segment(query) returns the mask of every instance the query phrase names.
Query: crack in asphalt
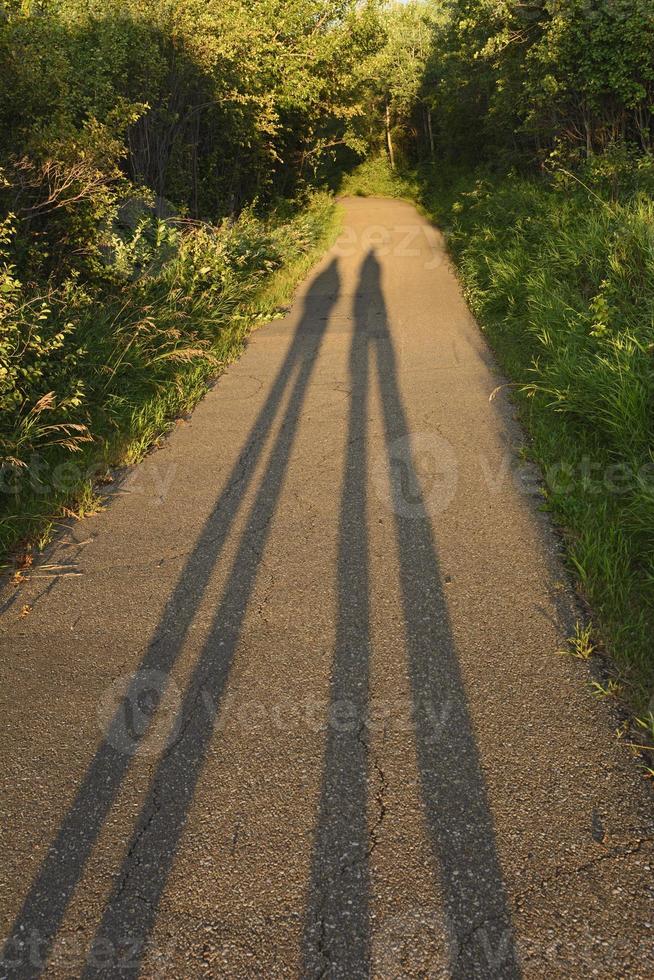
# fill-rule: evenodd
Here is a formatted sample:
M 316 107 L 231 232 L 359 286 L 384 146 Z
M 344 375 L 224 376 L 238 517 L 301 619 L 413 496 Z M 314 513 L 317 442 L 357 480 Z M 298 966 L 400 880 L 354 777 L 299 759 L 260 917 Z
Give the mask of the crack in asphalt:
M 351 860 L 342 860 L 339 871 L 341 876 L 361 865 L 366 865 L 380 841 L 380 831 L 387 814 L 385 799 L 388 788 L 388 783 L 384 769 L 365 734 L 367 725 L 363 722 L 358 728 L 355 734 L 356 741 L 362 746 L 366 756 L 374 770 L 380 784 L 373 799 L 377 810 L 376 819 L 368 829 L 368 848 L 362 856 Z M 327 889 L 323 889 L 318 906 L 318 934 L 316 944 L 316 952 L 324 964 L 317 976 L 322 980 L 329 975 L 332 965 L 331 949 L 327 936 L 326 919 L 324 913 L 329 894 Z
M 161 807 L 158 784 L 154 782 L 152 790 L 152 802 L 150 810 L 146 819 L 142 821 L 141 826 L 134 836 L 125 858 L 123 874 L 119 883 L 116 887 L 116 897 L 121 897 L 135 869 L 141 865 L 142 860 L 138 852 L 141 842 L 147 833 Z M 148 900 L 140 896 L 144 902 Z
M 374 823 L 369 829 L 368 833 L 370 844 L 365 856 L 351 863 L 350 868 L 367 860 L 378 846 L 381 828 L 387 813 L 385 798 L 388 786 L 384 770 L 377 755 L 372 748 L 369 739 L 362 736 L 366 726 L 364 721 L 357 731 L 357 739 L 365 748 L 366 753 L 379 779 L 379 787 L 375 795 L 374 800 L 377 810 L 377 817 Z
M 521 910 L 524 906 L 524 901 L 538 892 L 542 891 L 555 882 L 562 880 L 581 873 L 605 862 L 627 857 L 639 853 L 644 844 L 654 842 L 654 836 L 639 838 L 631 844 L 621 843 L 602 853 L 584 862 L 573 867 L 561 866 L 557 868 L 549 875 L 515 895 L 513 903 L 516 910 Z

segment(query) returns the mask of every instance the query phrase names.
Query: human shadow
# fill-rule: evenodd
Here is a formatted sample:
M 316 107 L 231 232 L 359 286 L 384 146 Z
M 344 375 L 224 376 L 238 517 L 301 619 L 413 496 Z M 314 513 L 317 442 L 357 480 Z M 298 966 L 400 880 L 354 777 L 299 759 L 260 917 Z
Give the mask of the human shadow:
M 366 518 L 367 486 L 366 472 L 369 347 L 357 298 L 349 362 L 350 400 L 341 502 L 337 571 L 338 613 L 329 700 L 324 771 L 313 860 L 308 913 L 305 924 L 303 976 L 326 977 L 337 963 L 339 977 L 366 976 L 369 957 L 367 926 L 369 911 L 368 855 L 371 845 L 367 827 L 368 742 L 364 720 L 367 714 L 370 649 L 369 545 Z
M 284 399 L 286 404 L 255 498 L 249 512 L 212 626 L 185 692 L 175 728 L 176 736 L 160 759 L 87 962 L 84 976 L 117 976 L 137 974 L 208 749 L 232 659 L 282 486 L 306 395 L 331 310 L 338 296 L 340 279 L 335 259 L 314 280 L 305 298 L 303 313 L 288 351 L 236 463 L 186 563 L 145 654 L 136 671 L 32 884 L 6 943 L 0 965 L 8 966 L 12 978 L 36 977 L 42 972 L 54 939 L 96 841 L 141 743 L 151 730 L 159 706 L 166 693 L 167 678 L 178 657 L 238 513 Z
M 314 977 L 365 977 L 371 975 L 368 859 L 374 843 L 366 816 L 369 746 L 366 729 L 370 639 L 369 620 L 368 547 L 365 516 L 367 387 L 373 363 L 381 398 L 386 457 L 390 476 L 392 512 L 399 559 L 399 574 L 413 706 L 413 723 L 423 804 L 443 902 L 443 922 L 451 976 L 517 978 L 521 975 L 482 769 L 457 657 L 440 572 L 432 522 L 410 446 L 411 435 L 399 387 L 396 357 L 389 328 L 377 258 L 371 251 L 362 265 L 355 303 L 355 323 L 350 362 L 352 390 L 339 554 L 339 628 L 331 681 L 332 711 L 345 699 L 353 703 L 358 722 L 349 732 L 330 723 L 324 760 L 323 780 L 304 935 L 304 975 Z

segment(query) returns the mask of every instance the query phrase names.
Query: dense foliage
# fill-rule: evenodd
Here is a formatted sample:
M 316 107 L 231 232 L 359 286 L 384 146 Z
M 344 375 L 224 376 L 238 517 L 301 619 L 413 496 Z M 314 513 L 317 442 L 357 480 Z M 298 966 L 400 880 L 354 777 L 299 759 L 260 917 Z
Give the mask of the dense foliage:
M 0 458 L 0 548 L 9 549 L 21 541 L 45 540 L 62 507 L 83 511 L 95 506 L 94 484 L 105 477 L 109 466 L 137 461 L 178 415 L 191 408 L 206 391 L 206 382 L 239 352 L 249 328 L 259 319 L 272 317 L 318 254 L 334 227 L 334 204 L 328 196 L 314 195 L 304 209 L 289 219 L 274 215 L 264 220 L 247 210 L 230 224 L 186 227 L 145 216 L 126 240 L 117 236 L 110 287 L 72 277 L 61 284 L 28 289 L 14 278 L 9 265 L 0 276 Z
M 0 551 L 41 533 L 44 517 L 54 518 L 63 503 L 90 499 L 92 478 L 110 463 L 137 458 L 176 415 L 200 396 L 206 378 L 237 350 L 248 323 L 261 307 L 262 284 L 283 266 L 300 271 L 333 226 L 333 203 L 307 192 L 345 156 L 363 148 L 363 79 L 356 69 L 383 41 L 374 11 L 351 0 L 259 0 L 247 5 L 235 0 L 156 0 L 146 5 L 133 0 L 25 0 L 2 4 L 0 39 Z
M 52 160 L 61 167 L 86 160 L 81 180 L 113 177 L 117 170 L 199 217 L 233 213 L 255 196 L 293 190 L 302 176 L 318 168 L 327 146 L 356 144 L 357 134 L 349 124 L 358 107 L 359 94 L 354 67 L 376 43 L 376 23 L 351 0 L 256 0 L 248 5 L 236 0 L 155 0 L 147 5 L 134 0 L 45 0 L 32 16 L 10 15 L 0 29 L 0 151 L 3 160 L 27 156 L 33 166 Z
M 620 667 L 620 680 L 631 701 L 646 713 L 654 679 L 651 637 L 654 629 L 654 343 L 654 4 L 649 0 L 448 0 L 428 5 L 434 26 L 415 121 L 425 105 L 430 106 L 439 165 L 421 170 L 419 199 L 445 227 L 471 304 L 511 380 L 532 439 L 531 453 L 544 469 L 546 501 L 565 530 L 570 562 L 590 603 L 596 630 Z
M 617 141 L 631 143 L 641 151 L 651 151 L 654 134 L 654 7 L 650 0 L 519 0 L 446 0 L 438 5 L 442 18 L 436 33 L 424 84 L 433 92 L 441 146 L 451 156 L 496 159 L 501 152 L 505 161 L 519 157 L 542 162 L 554 153 L 571 161 L 602 151 Z

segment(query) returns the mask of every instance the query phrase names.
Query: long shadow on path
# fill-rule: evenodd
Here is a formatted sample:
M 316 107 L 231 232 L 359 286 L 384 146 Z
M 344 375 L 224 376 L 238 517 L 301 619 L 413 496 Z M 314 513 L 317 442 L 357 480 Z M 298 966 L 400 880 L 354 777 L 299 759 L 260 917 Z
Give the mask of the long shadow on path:
M 374 816 L 366 820 L 367 779 L 370 764 L 366 725 L 370 649 L 368 547 L 366 527 L 366 428 L 370 363 L 374 359 L 381 399 L 386 450 L 389 467 L 409 670 L 411 679 L 416 747 L 426 820 L 439 877 L 451 976 L 516 978 L 520 976 L 509 909 L 479 757 L 447 611 L 432 524 L 409 447 L 410 432 L 399 388 L 396 359 L 389 327 L 377 259 L 371 252 L 363 263 L 355 303 L 355 325 L 350 362 L 352 391 L 345 482 L 343 490 L 339 568 L 340 621 L 331 682 L 332 702 L 304 940 L 304 974 L 313 977 L 365 977 L 371 974 L 368 859 L 375 843 Z M 343 703 L 350 703 L 357 723 L 344 730 L 333 718 L 343 718 Z
M 129 769 L 134 752 L 150 730 L 163 690 L 148 690 L 149 678 L 166 678 L 177 659 L 234 522 L 286 393 L 286 408 L 256 496 L 247 518 L 215 619 L 184 696 L 175 742 L 162 756 L 89 957 L 85 976 L 116 976 L 137 974 L 213 733 L 214 724 L 260 560 L 282 488 L 306 393 L 340 283 L 336 261 L 332 261 L 313 283 L 305 298 L 303 315 L 286 356 L 247 439 L 246 445 L 195 545 L 145 655 L 34 880 L 7 942 L 0 963 L 12 978 L 38 977 L 95 843 Z M 211 702 L 213 713 L 204 709 Z
M 368 702 L 370 646 L 369 547 L 366 517 L 367 483 L 366 467 L 369 355 L 368 340 L 361 326 L 361 310 L 356 300 L 354 332 L 349 356 L 350 402 L 342 492 L 337 575 L 338 615 L 332 672 L 324 772 L 314 854 L 308 916 L 305 927 L 303 975 L 311 977 L 340 976 L 351 978 L 367 975 L 369 958 L 367 925 L 369 914 L 368 854 L 371 846 L 367 829 L 368 745 L 364 723 Z

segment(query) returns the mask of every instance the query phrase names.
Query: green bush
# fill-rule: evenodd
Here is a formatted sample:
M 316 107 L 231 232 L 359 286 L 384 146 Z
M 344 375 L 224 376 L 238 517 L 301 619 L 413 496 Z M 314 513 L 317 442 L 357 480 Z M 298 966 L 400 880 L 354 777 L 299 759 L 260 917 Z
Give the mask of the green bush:
M 352 100 L 359 94 L 351 70 L 376 35 L 353 1 L 331 4 L 331 15 L 323 22 L 324 6 L 309 0 L 290 10 L 266 3 L 251 10 L 236 2 L 155 2 L 145 7 L 136 0 L 42 0 L 37 4 L 7 0 L 0 17 L 0 554 L 44 537 L 63 508 L 91 502 L 93 479 L 113 463 L 136 461 L 178 414 L 192 406 L 206 389 L 206 380 L 237 352 L 252 321 L 273 313 L 334 226 L 334 201 L 323 195 L 308 196 L 307 177 L 350 133 Z M 350 66 L 350 77 L 335 90 L 332 79 Z
M 135 462 L 179 414 L 193 406 L 206 390 L 206 381 L 236 355 L 252 322 L 275 313 L 275 275 L 287 276 L 286 289 L 291 288 L 334 225 L 334 203 L 328 195 L 315 195 L 294 217 L 261 219 L 249 211 L 219 226 L 144 218 L 128 236 L 106 235 L 111 258 L 104 280 L 83 283 L 75 274 L 58 287 L 39 290 L 21 285 L 9 260 L 13 224 L 8 220 L 0 230 L 4 259 L 0 267 L 0 552 L 6 553 L 20 542 L 46 536 L 60 507 L 89 496 L 90 485 L 110 464 Z

